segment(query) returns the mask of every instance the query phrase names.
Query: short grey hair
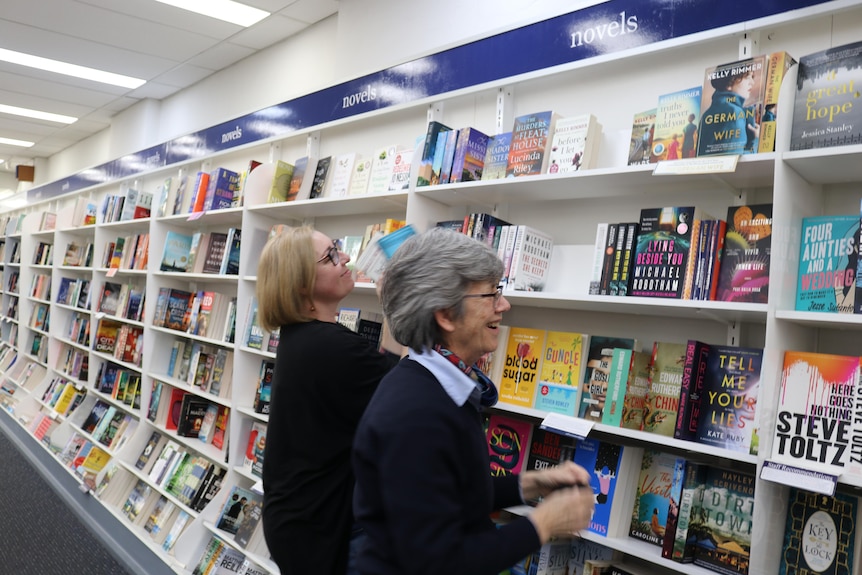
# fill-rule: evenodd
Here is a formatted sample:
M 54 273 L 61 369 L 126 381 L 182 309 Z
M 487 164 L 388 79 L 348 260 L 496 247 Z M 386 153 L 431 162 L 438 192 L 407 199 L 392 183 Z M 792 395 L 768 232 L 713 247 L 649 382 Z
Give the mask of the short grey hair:
M 401 344 L 419 351 L 430 349 L 444 341 L 433 313 L 439 310 L 452 309 L 458 318 L 463 314 L 463 298 L 470 284 L 478 282 L 499 283 L 503 274 L 503 265 L 496 253 L 484 243 L 460 233 L 442 228 L 434 228 L 410 238 L 400 246 L 387 266 L 381 288 L 383 310 L 393 337 Z

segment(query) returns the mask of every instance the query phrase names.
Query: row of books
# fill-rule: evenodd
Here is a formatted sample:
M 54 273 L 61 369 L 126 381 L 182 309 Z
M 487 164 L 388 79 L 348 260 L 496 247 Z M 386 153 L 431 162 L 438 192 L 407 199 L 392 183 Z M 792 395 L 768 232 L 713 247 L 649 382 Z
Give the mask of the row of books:
M 134 321 L 141 321 L 144 313 L 145 290 L 131 283 L 106 282 L 103 284 L 96 310 L 100 313 Z
M 197 232 L 193 234 L 184 234 L 170 230 L 166 233 L 164 249 L 160 265 L 160 271 L 186 273 L 199 273 L 229 275 L 237 275 L 239 271 L 239 258 L 241 242 L 241 228 L 229 228 L 227 232 Z
M 31 287 L 29 293 L 30 296 L 37 299 L 46 301 L 50 299 L 52 276 L 49 274 L 44 274 L 38 273 L 33 276 L 31 282 Z
M 141 405 L 141 373 L 128 369 L 109 361 L 100 363 L 96 381 L 94 385 L 96 390 L 110 398 L 135 410 L 139 410 Z
M 103 198 L 100 209 L 101 223 L 106 223 L 146 218 L 150 218 L 153 199 L 153 193 L 138 190 L 133 187 L 129 187 L 117 194 L 108 194 Z M 89 213 L 87 209 L 82 217 L 86 219 Z M 85 221 L 83 225 L 87 225 Z
M 84 382 L 88 381 L 89 375 L 89 353 L 85 350 L 64 344 L 61 348 L 56 364 L 56 370 L 65 376 L 78 381 Z
M 67 245 L 62 265 L 69 267 L 88 267 L 92 266 L 93 254 L 94 251 L 93 244 L 89 242 L 82 244 L 76 241 L 70 241 Z
M 189 341 L 178 339 L 173 344 L 167 369 L 168 376 L 184 381 L 189 385 L 202 391 L 218 397 L 229 397 L 232 380 L 233 352 L 225 348 L 203 344 L 199 342 Z
M 61 276 L 55 301 L 60 304 L 83 309 L 89 309 L 90 305 L 90 280 L 83 278 L 76 278 Z
M 84 347 L 90 347 L 90 334 L 91 314 L 77 312 L 71 315 L 69 322 L 69 327 L 66 333 L 66 337 L 72 341 Z
M 194 293 L 178 289 L 163 287 L 159 291 L 154 313 L 153 325 L 222 341 L 227 341 L 235 331 L 236 314 L 236 297 L 212 291 L 199 291 Z
M 230 410 L 227 406 L 215 403 L 197 393 L 187 391 L 179 387 L 173 387 L 157 380 L 151 395 L 147 418 L 152 421 L 162 423 L 166 430 L 174 432 L 177 436 L 197 439 L 206 444 L 211 444 L 217 449 L 222 449 L 225 444 Z
M 501 402 L 570 416 L 617 427 L 640 430 L 746 453 L 757 449 L 755 431 L 763 349 L 713 344 L 693 340 L 684 343 L 655 341 L 650 352 L 640 351 L 635 339 L 518 327 L 501 326 L 501 348 L 489 357 L 483 366 L 498 384 Z
M 149 232 L 118 237 L 114 240 L 106 243 L 101 267 L 115 269 L 138 270 L 147 270 L 149 247 Z
M 28 325 L 32 329 L 41 331 L 45 333 L 49 332 L 50 322 L 50 307 L 44 303 L 34 303 Z
M 121 408 L 103 399 L 97 399 L 80 426 L 81 430 L 88 434 L 91 439 L 110 449 L 117 451 L 131 438 L 138 424 L 138 420 Z
M 102 317 L 97 324 L 93 347 L 95 351 L 111 355 L 114 359 L 140 367 L 143 357 L 143 344 L 144 340 L 143 327 L 126 323 L 122 323 Z
M 42 403 L 54 410 L 59 416 L 66 417 L 72 414 L 81 403 L 86 396 L 86 389 L 79 383 L 74 382 L 62 377 L 54 377 L 46 388 L 41 398 Z
M 36 265 L 45 265 L 50 266 L 53 262 L 53 243 L 40 242 L 39 243 L 34 253 L 33 264 Z

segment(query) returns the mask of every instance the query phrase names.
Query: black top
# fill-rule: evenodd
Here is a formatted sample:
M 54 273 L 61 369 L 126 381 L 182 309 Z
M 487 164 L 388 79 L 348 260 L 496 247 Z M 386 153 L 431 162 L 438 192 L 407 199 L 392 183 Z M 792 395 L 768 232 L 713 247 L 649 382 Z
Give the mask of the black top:
M 264 532 L 269 550 L 283 575 L 315 573 L 340 575 L 346 571 L 349 539 L 353 521 L 351 506 L 354 482 L 350 461 L 351 446 L 358 422 L 380 379 L 399 361 L 396 355 L 379 353 L 369 341 L 338 323 L 312 322 L 282 326 L 275 365 L 263 468 L 264 495 L 263 518 Z
M 359 571 L 365 575 L 443 574 L 450 575 L 497 575 L 540 547 L 540 540 L 531 522 L 523 517 L 497 530 L 489 517 L 491 511 L 521 503 L 517 475 L 491 478 L 487 444 L 479 410 L 470 402 L 459 408 L 431 373 L 417 362 L 408 359 L 403 361 L 383 379 L 360 424 L 354 445 L 353 462 L 356 479 L 354 509 L 359 525 L 365 529 L 369 541 L 359 555 Z

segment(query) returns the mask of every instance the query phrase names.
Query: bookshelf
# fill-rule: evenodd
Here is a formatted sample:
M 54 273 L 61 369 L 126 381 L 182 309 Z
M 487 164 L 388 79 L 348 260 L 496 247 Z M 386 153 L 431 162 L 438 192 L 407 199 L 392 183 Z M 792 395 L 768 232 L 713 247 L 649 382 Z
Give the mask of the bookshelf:
M 710 32 L 592 62 L 587 61 L 480 86 L 345 121 L 305 128 L 290 134 L 99 185 L 5 215 L 2 302 L 4 313 L 17 302 L 17 316 L 0 320 L 0 338 L 24 357 L 29 354 L 34 336 L 48 335 L 48 361 L 27 357 L 47 370 L 30 394 L 14 394 L 15 416 L 27 418 L 51 409 L 39 399 L 53 378 L 71 376 L 57 365 L 72 350 L 88 355 L 87 396 L 72 416 L 56 418 L 52 441 L 55 449 L 75 434 L 98 399 L 129 413 L 138 425 L 121 448 L 110 453 L 127 488 L 101 501 L 118 516 L 134 480 L 151 481 L 133 465 L 153 431 L 165 431 L 170 438 L 227 471 L 223 485 L 250 488 L 257 479 L 240 468 L 252 422 L 266 422 L 268 417 L 254 412 L 252 405 L 260 363 L 274 354 L 246 347 L 243 338 L 255 289 L 257 258 L 273 225 L 309 223 L 333 237 L 361 233 L 365 226 L 389 217 L 404 219 L 420 229 L 479 210 L 550 232 L 555 241 L 553 271 L 544 293 L 506 292 L 513 309 L 503 319 L 507 325 L 637 337 L 640 346 L 691 338 L 765 348 L 760 428 L 768 430 L 776 417 L 769 398 L 775 398 L 783 352 L 792 349 L 852 354 L 862 326 L 860 317 L 794 312 L 795 262 L 801 217 L 818 214 L 858 213 L 862 145 L 789 153 L 789 113 L 780 114 L 778 151 L 741 157 L 734 173 L 655 176 L 651 166 L 625 166 L 632 114 L 651 106 L 658 94 L 700 83 L 705 67 L 738 58 L 739 29 Z M 168 196 L 168 215 L 157 215 L 159 191 L 169 177 L 174 191 L 181 178 L 222 167 L 242 172 L 250 160 L 291 162 L 309 153 L 320 157 L 358 150 L 365 156 L 390 143 L 412 147 L 430 119 L 440 119 L 450 126 L 472 126 L 493 134 L 497 119 L 549 108 L 569 116 L 589 110 L 605 126 L 595 169 L 569 174 L 440 185 L 377 194 L 298 201 L 273 205 L 261 201 L 266 182 L 249 182 L 261 187 L 248 190 L 245 206 L 195 215 L 171 213 L 173 196 Z M 596 222 L 636 220 L 641 207 L 695 204 L 721 219 L 730 204 L 774 202 L 774 230 L 770 304 L 743 304 L 587 295 L 585 270 L 590 267 Z M 862 21 L 862 9 L 835 2 L 801 13 L 790 13 L 750 25 L 762 30 L 760 53 L 786 50 L 796 57 L 853 39 L 854 25 Z M 193 292 L 209 290 L 237 299 L 236 340 L 190 334 L 153 325 L 153 314 L 162 287 Z M 242 229 L 239 275 L 228 275 L 159 271 L 167 233 L 224 232 L 233 227 Z M 164 395 L 175 388 L 230 409 L 227 440 L 221 449 L 165 430 L 165 412 L 151 422 L 147 414 L 152 394 L 160 386 Z M 169 356 L 178 342 L 231 352 L 233 381 L 228 395 L 214 396 L 167 372 Z M 750 456 L 597 424 L 592 434 L 633 448 L 655 447 L 757 473 L 770 449 L 768 432 L 761 434 L 761 456 Z M 753 557 L 750 573 L 777 573 L 782 532 L 771 527 L 786 509 L 787 489 L 758 479 L 753 544 L 761 551 Z M 153 216 L 141 219 L 75 226 L 73 206 L 80 197 L 97 204 L 129 187 L 154 194 Z M 212 533 L 223 497 L 225 487 L 203 511 L 190 510 L 191 520 L 170 555 L 155 544 L 159 557 L 182 573 L 190 571 Z M 107 320 L 142 328 L 143 348 L 140 365 L 95 350 L 92 341 L 99 322 Z M 131 283 L 145 291 L 146 310 L 140 322 L 92 311 L 106 282 Z M 111 364 L 136 373 L 141 379 L 140 407 L 136 409 L 97 390 L 99 367 Z M 103 265 L 106 243 L 149 233 L 149 262 L 146 270 Z M 700 574 L 706 569 L 662 560 L 659 551 L 627 537 L 593 539 L 671 572 Z M 56 303 L 61 279 L 88 280 L 92 304 L 86 310 L 75 303 Z M 374 286 L 359 284 L 343 305 L 379 312 Z M 67 265 L 63 258 L 70 243 L 94 246 L 91 265 Z M 28 297 L 34 276 L 51 275 L 51 296 L 46 302 Z M 780 100 L 783 110 L 793 109 L 795 67 L 784 81 Z M 47 331 L 31 326 L 30 317 L 41 304 L 52 314 Z M 32 263 L 40 242 L 55 246 L 51 265 Z M 80 341 L 70 330 L 74 322 L 89 321 L 91 344 Z M 38 231 L 43 211 L 59 213 L 56 230 Z M 544 414 L 538 411 L 502 405 L 498 408 L 538 421 Z M 137 537 L 152 545 L 148 533 L 129 523 Z M 154 492 L 174 497 L 156 484 Z M 16 272 L 18 291 L 9 288 Z M 829 10 L 845 9 L 833 18 Z

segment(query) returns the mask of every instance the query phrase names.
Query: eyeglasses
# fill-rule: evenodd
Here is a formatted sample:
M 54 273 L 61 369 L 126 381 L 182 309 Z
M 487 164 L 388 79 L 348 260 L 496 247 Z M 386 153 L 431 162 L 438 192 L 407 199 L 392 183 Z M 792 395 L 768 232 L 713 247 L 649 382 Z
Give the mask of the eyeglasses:
M 495 291 L 490 293 L 476 294 L 469 294 L 462 296 L 465 298 L 493 298 L 493 305 L 496 306 L 499 302 L 502 296 L 503 292 L 503 285 L 498 285 Z
M 325 255 L 319 259 L 316 263 L 321 263 L 328 259 L 332 264 L 333 266 L 337 266 L 341 263 L 341 258 L 340 254 L 342 250 L 342 242 L 337 239 L 332 241 L 332 246 L 328 248 Z

